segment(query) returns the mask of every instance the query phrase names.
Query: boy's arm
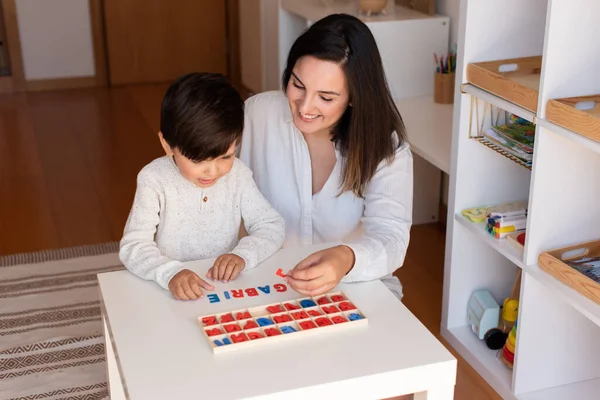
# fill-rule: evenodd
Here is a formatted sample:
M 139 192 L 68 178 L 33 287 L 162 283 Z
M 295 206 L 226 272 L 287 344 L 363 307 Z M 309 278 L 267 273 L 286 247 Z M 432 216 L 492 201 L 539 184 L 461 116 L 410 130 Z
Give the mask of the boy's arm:
M 120 260 L 129 271 L 143 279 L 156 281 L 163 288 L 169 291 L 168 284 L 173 276 L 184 269 L 183 263 L 164 256 L 159 251 L 154 238 L 160 218 L 159 214 L 162 194 L 156 180 L 143 170 L 137 177 L 137 187 L 133 204 L 124 230 L 124 234 L 120 244 Z
M 252 172 L 248 169 L 242 175 L 240 179 L 243 186 L 240 205 L 242 217 L 248 236 L 243 237 L 230 253 L 240 256 L 245 262 L 245 269 L 251 269 L 272 255 L 281 248 L 285 237 L 285 225 L 284 220 L 281 216 L 270 204 L 259 191 L 255 182 L 252 177 Z

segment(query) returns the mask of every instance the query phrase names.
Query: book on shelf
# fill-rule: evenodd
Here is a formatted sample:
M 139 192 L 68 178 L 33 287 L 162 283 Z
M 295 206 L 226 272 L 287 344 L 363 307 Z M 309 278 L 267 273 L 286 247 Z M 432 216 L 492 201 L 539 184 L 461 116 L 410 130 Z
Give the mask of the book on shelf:
M 511 115 L 507 124 L 501 125 L 493 125 L 482 133 L 482 139 L 492 145 L 501 149 L 525 162 L 526 165 L 531 165 L 533 157 L 533 149 L 535 138 L 535 124 L 515 116 Z
M 578 259 L 563 261 L 572 268 L 576 270 L 591 279 L 597 283 L 600 283 L 600 256 L 585 256 Z

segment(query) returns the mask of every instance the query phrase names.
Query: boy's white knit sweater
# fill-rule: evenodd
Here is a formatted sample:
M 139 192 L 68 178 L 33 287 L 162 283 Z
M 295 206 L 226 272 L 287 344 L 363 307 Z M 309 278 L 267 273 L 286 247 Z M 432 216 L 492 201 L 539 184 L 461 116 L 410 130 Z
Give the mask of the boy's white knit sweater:
M 235 159 L 231 171 L 209 188 L 200 188 L 182 176 L 171 157 L 164 156 L 155 160 L 143 168 L 138 175 L 136 193 L 120 245 L 120 258 L 125 267 L 141 278 L 155 281 L 163 288 L 168 290 L 168 283 L 173 276 L 184 268 L 183 262 L 217 257 L 222 254 L 233 253 L 243 258 L 248 270 L 275 253 L 283 244 L 285 233 L 284 220 L 260 193 L 253 179 L 251 171 L 239 159 Z M 239 230 L 242 219 L 249 235 L 238 241 Z

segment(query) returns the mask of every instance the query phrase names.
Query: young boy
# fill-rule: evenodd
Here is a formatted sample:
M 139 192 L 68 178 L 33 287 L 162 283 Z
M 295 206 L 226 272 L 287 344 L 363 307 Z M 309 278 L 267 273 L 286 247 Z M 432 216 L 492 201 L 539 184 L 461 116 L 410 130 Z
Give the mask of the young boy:
M 186 261 L 218 257 L 206 276 L 213 279 L 227 282 L 234 279 L 243 270 L 252 268 L 275 253 L 282 245 L 284 238 L 284 220 L 271 206 L 258 190 L 250 170 L 235 155 L 235 148 L 241 138 L 244 122 L 244 104 L 239 94 L 221 74 L 193 73 L 179 78 L 167 90 L 162 105 L 159 138 L 166 155 L 153 161 L 141 170 L 137 178 L 137 190 L 120 245 L 120 259 L 127 269 L 141 278 L 155 281 L 179 300 L 192 300 L 203 296 L 202 288 L 210 290 L 215 288 L 182 264 Z M 238 241 L 241 219 L 249 235 Z

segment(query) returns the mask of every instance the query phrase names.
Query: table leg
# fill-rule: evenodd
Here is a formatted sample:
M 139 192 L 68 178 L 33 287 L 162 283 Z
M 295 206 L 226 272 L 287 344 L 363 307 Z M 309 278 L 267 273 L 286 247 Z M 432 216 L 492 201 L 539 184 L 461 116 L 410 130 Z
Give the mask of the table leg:
M 441 197 L 442 173 L 439 169 L 421 157 L 417 154 L 413 154 L 414 174 L 414 181 L 415 183 L 413 197 L 413 225 L 417 225 L 435 222 L 439 220 L 439 213 Z
M 453 384 L 448 386 L 442 386 L 434 387 L 429 390 L 425 392 L 415 393 L 414 400 L 454 400 L 454 394 L 455 388 Z
M 109 398 L 112 400 L 125 400 L 127 399 L 122 383 L 120 374 L 111 341 L 105 318 L 102 317 L 103 322 L 105 341 L 105 348 L 107 368 L 107 380 L 109 392 Z

